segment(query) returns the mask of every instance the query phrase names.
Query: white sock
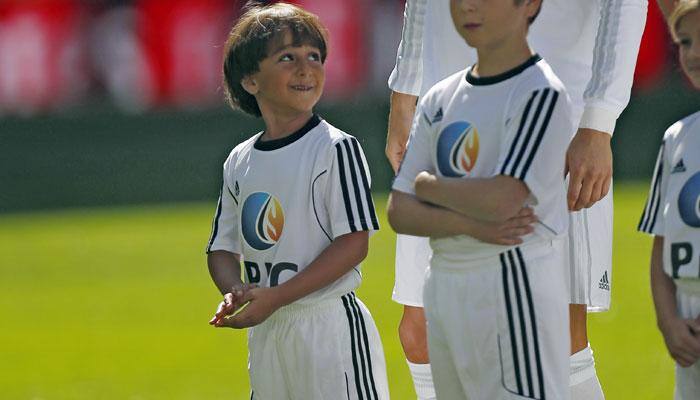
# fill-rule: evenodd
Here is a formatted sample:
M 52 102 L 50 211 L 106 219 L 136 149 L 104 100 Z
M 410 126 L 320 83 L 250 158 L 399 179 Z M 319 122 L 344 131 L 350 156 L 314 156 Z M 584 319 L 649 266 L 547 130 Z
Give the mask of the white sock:
M 604 395 L 600 383 L 596 374 L 593 352 L 589 344 L 586 348 L 570 356 L 570 391 L 572 400 L 604 400 Z
M 435 400 L 436 396 L 430 366 L 430 364 L 414 364 L 407 360 L 407 362 L 413 381 L 416 394 L 418 400 Z

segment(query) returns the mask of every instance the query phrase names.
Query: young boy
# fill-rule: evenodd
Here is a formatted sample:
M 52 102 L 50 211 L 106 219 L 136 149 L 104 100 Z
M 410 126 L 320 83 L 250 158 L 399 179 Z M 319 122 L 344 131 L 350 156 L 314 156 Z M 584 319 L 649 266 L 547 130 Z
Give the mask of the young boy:
M 651 184 L 649 196 L 638 227 L 640 231 L 655 235 L 651 259 L 651 285 L 658 325 L 670 354 L 676 362 L 676 377 L 675 400 L 697 399 L 700 394 L 700 258 L 700 159 L 697 152 L 700 147 L 700 112 L 696 112 L 672 125 L 665 133 Z M 669 18 L 669 26 L 672 35 L 679 48 L 679 62 L 689 81 L 696 89 L 700 89 L 700 0 L 682 0 L 677 2 Z
M 428 343 L 437 399 L 503 399 L 515 396 L 540 399 L 569 399 L 568 365 L 569 348 L 565 240 L 568 220 L 564 176 L 565 151 L 574 130 L 568 95 L 545 61 L 532 53 L 526 41 L 528 27 L 539 11 L 540 0 L 451 1 L 451 15 L 458 33 L 477 51 L 478 63 L 443 80 L 428 91 L 419 104 L 407 152 L 394 183 L 389 205 L 389 220 L 398 233 L 430 237 L 433 252 L 423 298 L 428 325 Z M 520 247 L 515 239 L 503 246 L 480 241 L 482 225 L 497 224 L 516 218 L 529 204 L 540 218 L 533 232 L 523 236 Z
M 253 399 L 389 399 L 384 357 L 379 336 L 371 315 L 352 291 L 361 283 L 359 264 L 367 254 L 369 233 L 379 228 L 370 191 L 370 179 L 366 161 L 358 141 L 315 115 L 312 110 L 322 94 L 327 45 L 325 30 L 316 16 L 288 3 L 248 9 L 233 28 L 225 46 L 224 75 L 226 92 L 233 106 L 264 120 L 265 130 L 235 147 L 224 164 L 222 189 L 207 250 L 210 275 L 225 298 L 210 323 L 218 327 L 250 328 L 249 333 L 249 370 Z M 245 285 L 241 282 L 240 257 L 245 267 Z M 233 315 L 245 303 L 245 308 Z

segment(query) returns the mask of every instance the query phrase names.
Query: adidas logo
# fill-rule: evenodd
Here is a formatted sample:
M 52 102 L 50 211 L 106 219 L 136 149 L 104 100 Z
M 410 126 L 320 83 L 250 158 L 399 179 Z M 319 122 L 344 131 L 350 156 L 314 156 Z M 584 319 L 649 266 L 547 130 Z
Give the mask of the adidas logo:
M 602 277 L 599 282 L 599 289 L 610 291 L 610 284 L 607 271 L 605 271 Z
M 686 170 L 686 166 L 685 168 L 683 159 L 680 159 L 678 163 L 674 166 L 671 172 L 672 174 L 675 173 L 685 172 Z
M 443 118 L 443 111 L 441 107 L 440 107 L 432 119 L 432 123 L 435 123 L 441 121 Z

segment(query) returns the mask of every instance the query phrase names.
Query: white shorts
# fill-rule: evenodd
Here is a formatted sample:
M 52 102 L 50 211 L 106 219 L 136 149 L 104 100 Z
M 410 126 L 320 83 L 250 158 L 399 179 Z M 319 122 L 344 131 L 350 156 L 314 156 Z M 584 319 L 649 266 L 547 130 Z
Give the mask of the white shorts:
M 570 304 L 587 304 L 589 313 L 609 310 L 612 284 L 612 227 L 613 215 L 612 188 L 607 196 L 592 207 L 578 212 L 569 213 L 569 256 L 564 262 L 570 267 L 568 285 L 571 289 Z M 423 307 L 422 290 L 425 279 L 425 274 L 432 253 L 428 238 L 411 236 L 398 234 L 396 244 L 395 271 L 395 282 L 392 299 L 400 304 L 417 307 Z
M 373 399 L 384 400 L 389 398 L 385 361 L 380 337 L 370 313 L 352 292 L 340 298 L 325 300 L 309 305 L 292 304 L 277 311 L 263 323 L 249 330 L 249 370 L 251 385 L 251 400 L 282 400 Z
M 674 400 L 696 400 L 700 394 L 700 361 L 685 369 L 676 363 L 675 374 L 676 379 Z M 680 316 L 687 319 L 700 317 L 700 282 L 694 282 L 693 292 L 684 289 L 679 285 L 676 294 L 678 311 Z
M 565 242 L 560 240 L 546 245 L 517 248 L 460 269 L 445 267 L 434 260 L 428 273 L 425 289 L 425 312 L 427 317 L 429 354 L 437 399 L 497 400 L 502 399 L 569 399 L 569 351 L 568 298 L 565 273 L 562 263 L 565 257 Z

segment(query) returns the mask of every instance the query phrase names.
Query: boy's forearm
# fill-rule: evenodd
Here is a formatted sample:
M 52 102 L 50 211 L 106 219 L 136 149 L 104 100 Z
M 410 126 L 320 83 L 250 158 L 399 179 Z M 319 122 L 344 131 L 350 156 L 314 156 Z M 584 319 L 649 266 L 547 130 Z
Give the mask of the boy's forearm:
M 233 286 L 237 285 L 242 283 L 241 276 L 240 261 L 240 256 L 231 252 L 220 250 L 209 252 L 207 259 L 210 275 L 213 281 L 221 293 L 224 294 L 231 292 Z
M 657 235 L 654 240 L 651 259 L 650 274 L 651 287 L 657 319 L 657 324 L 660 329 L 664 330 L 667 319 L 670 317 L 676 316 L 677 312 L 676 295 L 676 286 L 672 279 L 663 270 L 662 252 L 663 250 L 663 237 Z
M 322 251 L 320 255 L 303 270 L 297 274 L 291 279 L 280 285 L 275 287 L 279 307 L 287 305 L 329 285 L 336 281 L 360 263 L 366 256 L 368 251 L 369 233 L 365 231 L 359 231 L 337 237 L 331 244 Z
M 470 220 L 466 217 L 444 208 L 437 207 L 420 201 L 414 196 L 406 193 L 394 190 L 390 196 L 387 208 L 389 223 L 397 233 L 419 236 L 438 238 L 469 234 Z
M 417 197 L 422 200 L 444 207 L 475 219 L 487 221 L 504 221 L 515 216 L 524 205 L 529 195 L 529 191 L 526 185 L 521 181 L 508 176 L 500 175 L 490 178 L 446 178 L 422 173 L 416 180 L 415 188 Z

